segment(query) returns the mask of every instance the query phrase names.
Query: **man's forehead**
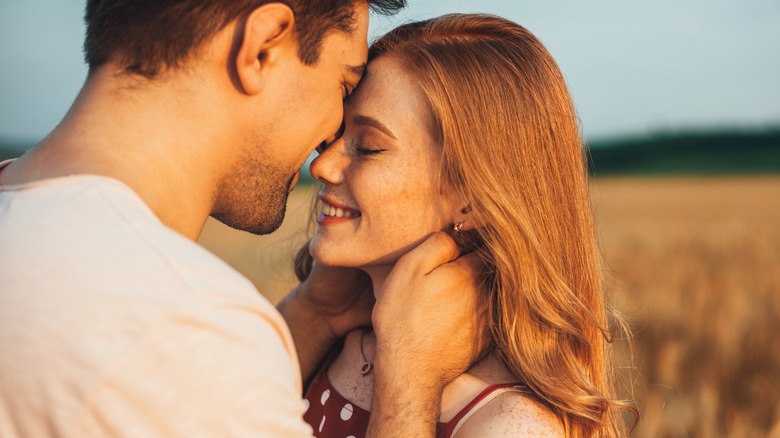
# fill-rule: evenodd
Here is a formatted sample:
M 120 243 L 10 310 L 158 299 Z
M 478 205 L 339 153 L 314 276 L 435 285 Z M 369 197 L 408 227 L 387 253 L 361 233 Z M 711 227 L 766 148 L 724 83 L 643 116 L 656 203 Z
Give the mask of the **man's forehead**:
M 326 62 L 332 63 L 348 78 L 356 80 L 360 79 L 365 71 L 368 52 L 368 8 L 367 3 L 361 6 L 356 5 L 355 15 L 356 25 L 350 33 L 339 31 L 329 32 L 325 37 L 322 54 L 327 60 Z
M 361 68 L 359 72 L 354 71 L 350 72 L 362 76 L 365 70 L 365 63 L 367 59 L 368 49 L 368 37 L 369 11 L 367 2 L 362 2 L 362 5 L 358 4 L 355 12 L 356 26 L 349 38 L 354 52 L 359 54 L 359 58 L 349 60 L 348 65 L 352 67 Z

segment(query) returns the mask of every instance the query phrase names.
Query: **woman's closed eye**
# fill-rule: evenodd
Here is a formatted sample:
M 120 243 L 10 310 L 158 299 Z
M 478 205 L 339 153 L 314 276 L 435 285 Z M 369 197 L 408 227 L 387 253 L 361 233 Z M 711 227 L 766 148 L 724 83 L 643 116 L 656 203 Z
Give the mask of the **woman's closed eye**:
M 357 155 L 364 157 L 371 156 L 378 154 L 385 151 L 385 149 L 377 148 L 359 143 L 355 142 L 353 145 L 353 149 Z

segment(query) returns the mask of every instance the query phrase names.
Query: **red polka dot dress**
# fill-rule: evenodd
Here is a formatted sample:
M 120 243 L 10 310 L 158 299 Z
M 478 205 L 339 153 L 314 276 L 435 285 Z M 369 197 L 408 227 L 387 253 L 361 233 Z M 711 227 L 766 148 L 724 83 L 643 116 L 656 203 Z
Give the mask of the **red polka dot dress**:
M 314 380 L 303 398 L 307 408 L 303 418 L 313 429 L 315 437 L 326 438 L 364 438 L 368 427 L 370 412 L 356 406 L 336 391 L 331 384 L 327 376 L 327 371 L 323 371 Z M 489 386 L 456 415 L 450 422 L 437 424 L 437 438 L 450 438 L 473 413 L 504 392 L 521 390 L 514 384 L 502 384 Z

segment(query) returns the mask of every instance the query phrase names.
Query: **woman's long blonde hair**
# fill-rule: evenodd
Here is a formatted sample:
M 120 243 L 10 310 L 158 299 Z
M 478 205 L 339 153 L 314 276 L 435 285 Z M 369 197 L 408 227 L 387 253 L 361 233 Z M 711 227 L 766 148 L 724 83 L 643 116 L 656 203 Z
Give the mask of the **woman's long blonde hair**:
M 609 356 L 611 339 L 608 314 L 602 289 L 599 258 L 588 192 L 588 176 L 575 112 L 564 78 L 552 57 L 534 35 L 516 23 L 491 15 L 453 14 L 400 26 L 375 42 L 369 50 L 369 60 L 388 55 L 402 62 L 424 94 L 435 121 L 434 129 L 442 149 L 442 181 L 470 204 L 471 212 L 479 226 L 470 236 L 470 246 L 476 246 L 483 264 L 484 288 L 482 299 L 488 312 L 494 352 L 529 391 L 558 415 L 569 437 L 595 436 L 606 437 L 625 435 L 621 412 L 634 408 L 616 399 Z
M 517 23 L 495 16 L 454 14 L 401 26 L 372 44 L 368 60 L 390 55 L 403 63 L 428 100 L 442 149 L 442 180 L 471 204 L 471 213 L 480 225 L 476 232 L 486 282 L 485 299 L 496 353 L 529 390 L 559 415 L 569 436 L 613 436 L 625 434 L 620 409 L 628 406 L 615 400 L 609 351 L 611 339 L 600 273 L 600 264 L 589 197 L 587 169 L 573 104 L 563 76 L 552 57 L 535 36 Z

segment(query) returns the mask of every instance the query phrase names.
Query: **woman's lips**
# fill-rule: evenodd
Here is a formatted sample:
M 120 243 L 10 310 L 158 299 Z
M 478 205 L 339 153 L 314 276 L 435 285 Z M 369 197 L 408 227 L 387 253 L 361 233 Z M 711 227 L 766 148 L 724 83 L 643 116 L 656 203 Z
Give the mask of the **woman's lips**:
M 317 217 L 317 221 L 320 225 L 324 225 L 345 222 L 355 219 L 361 216 L 359 211 L 346 206 L 331 198 L 321 196 L 320 199 L 322 200 L 323 204 L 321 211 Z
M 342 218 L 349 218 L 358 217 L 359 213 L 355 212 L 354 210 L 337 207 L 328 204 L 324 204 L 321 212 L 325 215 L 328 216 Z

